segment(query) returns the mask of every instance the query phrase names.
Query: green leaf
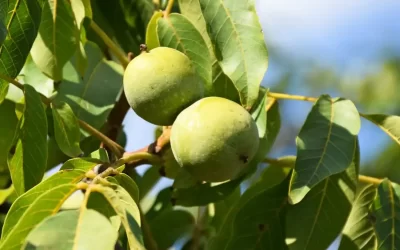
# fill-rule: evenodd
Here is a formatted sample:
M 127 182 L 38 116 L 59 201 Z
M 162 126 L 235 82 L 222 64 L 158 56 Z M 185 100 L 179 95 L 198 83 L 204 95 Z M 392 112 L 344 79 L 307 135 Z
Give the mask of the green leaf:
M 69 104 L 77 118 L 86 122 L 98 129 L 104 124 L 122 89 L 122 66 L 114 62 L 106 61 L 103 57 L 98 47 L 92 42 L 85 43 L 85 50 L 88 56 L 88 66 L 85 74 L 83 80 L 72 63 L 67 63 L 64 69 L 64 80 L 60 85 L 55 101 L 60 102 L 65 102 Z
M 376 188 L 372 185 L 368 185 L 362 190 L 360 192 L 354 202 L 351 212 L 344 228 L 342 232 L 343 237 L 342 238 L 339 249 L 343 250 L 350 249 L 346 246 L 351 245 L 350 242 L 355 246 L 355 249 L 366 250 L 372 250 L 376 249 L 376 239 L 374 230 L 373 225 L 370 219 L 369 214 L 369 210 L 372 203 L 376 195 Z
M 264 133 L 264 136 L 259 138 L 259 147 L 256 154 L 250 162 L 248 167 L 246 171 L 248 176 L 257 170 L 259 163 L 263 161 L 266 155 L 271 149 L 278 135 L 281 125 L 279 106 L 278 102 L 274 99 L 270 98 L 272 99 L 268 99 L 268 106 L 270 106 L 266 112 L 267 121 L 266 126 L 266 133 Z
M 195 206 L 203 206 L 215 202 L 219 201 L 223 199 L 230 194 L 238 187 L 245 177 L 245 175 L 238 178 L 224 183 L 211 186 L 210 183 L 198 184 L 194 186 L 186 188 L 178 188 L 173 191 L 172 198 L 175 205 L 188 206 L 188 207 Z
M 0 80 L 0 105 L 3 102 L 6 97 L 8 93 L 9 87 L 9 83 Z
M 80 129 L 78 121 L 71 108 L 67 103 L 63 103 L 56 104 L 52 103 L 51 105 L 54 123 L 54 127 L 55 137 L 58 144 L 61 150 L 67 155 L 71 157 L 75 157 L 81 154 L 82 152 L 79 145 L 80 141 Z
M 32 202 L 26 210 L 21 216 L 13 227 L 7 235 L 8 236 L 3 236 L 0 242 L 0 249 L 20 250 L 24 240 L 31 230 L 37 225 L 41 222 L 47 217 L 53 215 L 57 213 L 62 204 L 77 188 L 75 184 L 65 184 L 50 189 L 42 193 L 36 200 Z
M 157 196 L 154 202 L 150 208 L 145 215 L 147 220 L 147 221 L 151 222 L 159 215 L 164 212 L 172 210 L 171 195 L 171 189 L 170 187 L 166 187 L 158 192 Z
M 139 187 L 140 193 L 139 191 L 140 196 L 140 200 L 142 200 L 146 195 L 160 179 L 161 177 L 156 166 L 152 166 L 144 173 L 142 178 L 137 182 Z
M 90 0 L 71 0 L 71 6 L 77 27 L 79 28 L 77 29 L 81 29 L 82 23 L 85 17 L 92 18 L 92 12 Z
M 264 88 L 260 88 L 260 90 L 257 102 L 253 105 L 253 107 L 251 111 L 251 114 L 257 125 L 259 136 L 261 138 L 263 138 L 266 132 L 267 128 L 267 112 L 265 112 L 266 103 L 267 97 L 267 92 L 268 90 Z
M 224 199 L 220 201 L 214 203 L 209 205 L 212 205 L 214 209 L 214 214 L 212 217 L 211 225 L 215 228 L 218 233 L 220 229 L 228 219 L 229 213 L 238 201 L 240 199 L 241 193 L 240 186 L 238 186 L 231 194 Z
M 287 199 L 288 185 L 289 177 L 286 180 L 271 188 L 264 190 L 253 196 L 246 199 L 240 199 L 238 204 L 235 213 L 230 214 L 227 218 L 230 222 L 227 227 L 220 232 L 217 237 L 210 240 L 210 250 L 225 249 L 269 249 L 273 250 L 278 249 L 287 249 L 284 238 L 285 232 L 285 218 L 287 207 Z
M 286 222 L 286 236 L 287 242 L 294 241 L 289 246 L 290 250 L 305 249 L 310 250 L 314 250 L 326 249 L 340 233 L 344 226 L 350 213 L 355 196 L 356 189 L 358 181 L 359 157 L 359 152 L 358 143 L 356 143 L 356 149 L 353 153 L 353 161 L 345 171 L 328 177 L 318 184 L 306 195 L 302 201 L 295 205 L 289 207 Z
M 177 174 L 173 183 L 173 188 L 187 188 L 192 187 L 199 183 L 199 181 L 192 176 L 185 168 L 181 168 Z
M 107 218 L 111 223 L 114 228 L 118 231 L 121 225 L 121 220 L 119 216 L 116 213 L 111 205 L 101 193 L 93 192 L 91 192 L 87 203 L 87 207 L 88 209 L 92 209 L 98 212 Z
M 158 25 L 157 30 L 160 43 L 160 46 L 170 47 L 178 50 L 187 55 L 192 62 L 198 74 L 201 77 L 207 93 L 211 91 L 212 74 L 211 61 L 207 46 L 202 36 L 193 24 L 184 16 L 180 14 L 174 13 L 168 16 L 168 18 L 162 18 L 158 19 Z
M 173 210 L 162 213 L 153 220 L 150 224 L 150 228 L 154 239 L 157 243 L 159 249 L 168 249 L 173 246 L 174 243 L 182 237 L 192 232 L 195 223 L 195 219 L 193 217 L 189 212 L 181 210 Z
M 0 172 L 8 172 L 8 168 L 7 159 L 9 155 L 9 151 L 13 143 L 14 135 L 17 128 L 18 123 L 18 119 L 15 112 L 15 103 L 8 100 L 6 100 L 0 104 L 0 113 L 3 120 L 8 122 L 1 122 L 0 125 Z
M 5 25 L 5 23 L 7 16 L 8 5 L 8 1 L 2 1 L 0 4 L 0 46 L 1 46 L 5 39 L 7 35 L 7 29 Z
M 18 197 L 12 205 L 8 212 L 6 217 L 4 223 L 2 230 L 2 237 L 6 237 L 14 226 L 19 220 L 19 219 L 25 212 L 32 203 L 42 194 L 46 191 L 50 189 L 61 185 L 77 183 L 85 177 L 85 171 L 79 170 L 67 170 L 63 171 L 60 171 L 51 176 L 36 186 L 25 193 Z
M 182 14 L 189 19 L 189 20 L 196 28 L 202 36 L 208 48 L 210 54 L 210 58 L 212 66 L 212 92 L 207 94 L 226 98 L 239 103 L 240 102 L 239 93 L 235 87 L 233 83 L 224 73 L 219 65 L 214 52 L 214 47 L 208 34 L 207 29 L 206 23 L 202 14 L 201 11 L 199 0 L 179 0 L 179 6 Z
M 307 118 L 296 139 L 297 149 L 297 158 L 294 172 L 291 179 L 289 197 L 292 204 L 299 203 L 311 189 L 326 178 L 334 174 L 340 173 L 348 167 L 352 161 L 352 157 L 356 146 L 357 135 L 360 129 L 360 119 L 357 109 L 351 101 L 341 98 L 331 98 L 327 95 L 322 95 L 314 105 Z
M 396 116 L 379 114 L 372 114 L 370 115 L 366 114 L 362 114 L 362 118 L 363 117 L 367 119 L 376 125 L 380 128 L 393 139 L 396 143 L 400 145 L 400 116 Z
M 137 204 L 139 204 L 139 189 L 135 182 L 134 182 L 132 178 L 127 175 L 123 173 L 120 174 L 113 177 L 117 180 L 117 181 L 121 187 L 123 187 L 130 195 Z
M 43 2 L 40 0 L 8 0 L 8 9 L 6 10 L 7 16 L 4 23 L 8 31 L 7 36 L 0 48 L 0 74 L 5 75 L 11 78 L 15 78 L 20 72 L 31 49 L 38 32 L 41 19 Z M 6 5 L 2 4 L 1 6 L 3 14 L 5 9 Z
M 43 9 L 42 18 L 39 30 L 39 33 L 33 45 L 31 52 L 32 58 L 42 72 L 54 80 L 59 81 L 63 79 L 63 67 L 70 59 L 74 54 L 78 47 L 78 36 L 79 34 L 76 26 L 74 23 L 74 18 L 70 3 L 66 0 L 44 0 L 45 2 Z
M 216 56 L 222 69 L 225 73 L 232 80 L 239 92 L 241 102 L 246 108 L 250 109 L 258 97 L 259 90 L 259 86 L 263 78 L 268 66 L 268 55 L 259 21 L 256 13 L 254 1 L 250 0 L 237 1 L 233 0 L 218 0 L 214 1 L 204 0 L 199 0 L 202 13 L 208 28 L 207 30 L 211 39 L 215 47 Z
M 160 11 L 158 11 L 153 14 L 152 18 L 151 18 L 146 30 L 146 43 L 148 50 L 150 50 L 160 46 L 159 37 L 158 38 L 157 27 L 158 19 L 162 17 L 163 15 L 164 14 Z
M 372 204 L 371 209 L 372 213 L 376 219 L 374 226 L 376 234 L 377 240 L 378 249 L 400 249 L 400 216 L 399 218 L 400 210 L 400 185 L 396 184 L 385 178 L 379 185 L 377 190 L 377 194 Z
M 114 209 L 118 216 L 119 216 L 124 227 L 128 238 L 130 249 L 144 249 L 143 245 L 143 241 L 141 229 L 141 222 L 139 208 L 135 202 L 131 197 L 127 191 L 120 186 L 116 186 L 114 190 L 108 187 L 102 187 L 100 191 L 111 205 Z
M 103 250 L 113 249 L 117 240 L 118 236 L 117 232 L 103 215 L 91 209 L 85 209 L 81 210 L 65 211 L 48 218 L 31 231 L 27 238 L 23 249 L 32 250 L 36 249 L 59 250 L 82 249 L 94 249 Z
M 20 136 L 17 143 L 15 153 L 9 162 L 9 167 L 13 183 L 18 196 L 33 187 L 41 181 L 45 173 L 47 161 L 47 119 L 41 99 L 39 95 L 32 86 L 25 84 L 24 90 L 25 98 L 25 107 L 20 130 Z
M 109 157 L 106 149 L 104 148 L 99 148 L 99 149 L 95 151 L 90 153 L 89 158 L 97 159 L 104 163 L 109 163 Z
M 60 169 L 61 170 L 81 170 L 86 172 L 90 170 L 95 167 L 95 166 L 106 162 L 100 161 L 102 160 L 86 157 L 83 158 L 74 158 L 69 160 L 64 163 Z

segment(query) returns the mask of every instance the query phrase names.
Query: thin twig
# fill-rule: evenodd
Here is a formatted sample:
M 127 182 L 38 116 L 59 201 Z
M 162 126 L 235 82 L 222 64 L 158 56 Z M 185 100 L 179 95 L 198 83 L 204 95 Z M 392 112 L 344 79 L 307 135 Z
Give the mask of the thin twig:
M 382 182 L 382 179 L 377 178 L 369 176 L 361 175 L 359 175 L 359 181 L 364 183 L 378 185 Z M 270 158 L 266 157 L 263 161 L 265 163 L 271 164 L 271 166 L 282 167 L 280 166 L 290 167 L 290 165 L 283 165 L 278 163 L 280 163 L 278 159 Z
M 268 97 L 272 97 L 278 99 L 298 100 L 303 101 L 316 102 L 318 99 L 319 98 L 303 96 L 299 95 L 294 95 L 286 94 L 282 93 L 268 92 Z
M 108 147 L 109 147 L 112 152 L 119 158 L 122 156 L 125 150 L 118 144 L 96 129 L 87 123 L 81 120 L 79 120 L 79 125 L 86 131 L 90 134 L 97 138 L 101 141 Z
M 126 68 L 129 62 L 128 58 L 126 57 L 124 52 L 117 46 L 101 28 L 92 20 L 90 24 L 90 25 L 93 30 L 103 41 L 107 46 L 115 55 L 121 63 L 124 68 Z

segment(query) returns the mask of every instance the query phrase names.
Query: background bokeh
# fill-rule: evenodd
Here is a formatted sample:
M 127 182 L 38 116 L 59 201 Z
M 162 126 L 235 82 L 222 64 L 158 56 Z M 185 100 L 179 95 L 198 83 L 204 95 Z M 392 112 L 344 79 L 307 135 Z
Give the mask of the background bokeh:
M 273 91 L 312 96 L 327 94 L 349 98 L 354 102 L 361 112 L 400 115 L 400 23 L 398 18 L 400 7 L 400 0 L 355 0 L 351 1 L 337 0 L 309 0 L 287 1 L 257 0 L 257 9 L 269 52 L 269 67 L 262 84 Z M 361 173 L 381 177 L 386 176 L 395 181 L 400 181 L 400 147 L 394 144 L 386 134 L 367 121 L 362 120 L 362 127 L 359 138 L 361 151 Z M 282 129 L 270 156 L 275 157 L 296 153 L 295 139 L 311 107 L 311 103 L 295 101 L 281 101 Z M 154 140 L 154 126 L 135 115 L 133 111 L 129 111 L 124 123 L 127 134 L 127 150 L 131 151 L 142 147 Z M 162 187 L 172 184 L 169 180 L 162 179 L 153 191 L 154 194 Z M 143 172 L 147 166 L 139 167 L 139 172 Z M 336 244 L 332 244 L 331 249 L 336 249 Z

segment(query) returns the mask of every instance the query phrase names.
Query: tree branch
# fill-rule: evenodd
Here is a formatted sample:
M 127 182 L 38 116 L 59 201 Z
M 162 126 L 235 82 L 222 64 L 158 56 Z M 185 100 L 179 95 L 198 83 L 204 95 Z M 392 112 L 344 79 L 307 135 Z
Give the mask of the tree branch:
M 304 101 L 315 102 L 319 99 L 318 98 L 312 97 L 303 96 L 299 95 L 293 95 L 281 93 L 269 92 L 268 91 L 267 96 L 270 97 L 277 99 L 281 99 L 296 100 Z

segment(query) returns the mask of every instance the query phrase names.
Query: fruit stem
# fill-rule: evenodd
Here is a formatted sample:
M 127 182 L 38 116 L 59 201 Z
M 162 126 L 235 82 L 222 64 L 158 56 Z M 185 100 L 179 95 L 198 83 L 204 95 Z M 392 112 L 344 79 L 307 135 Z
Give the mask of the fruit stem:
M 129 62 L 129 61 L 125 54 L 111 39 L 93 20 L 90 23 L 90 25 L 93 30 L 103 41 L 107 46 L 115 55 L 121 63 L 124 68 L 126 68 Z
M 377 178 L 369 176 L 361 175 L 359 175 L 359 180 L 360 182 L 369 184 L 378 185 L 382 182 L 382 179 Z M 285 165 L 279 164 L 279 159 L 269 158 L 268 157 L 264 159 L 263 162 L 266 163 L 270 164 L 270 166 L 280 167 L 284 166 L 285 167 L 290 167 L 290 165 Z
M 168 17 L 171 12 L 172 9 L 174 4 L 174 0 L 169 0 L 168 3 L 168 4 L 164 12 L 164 16 L 167 17 Z

